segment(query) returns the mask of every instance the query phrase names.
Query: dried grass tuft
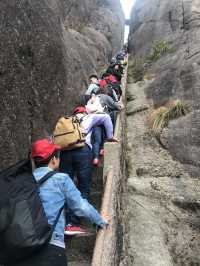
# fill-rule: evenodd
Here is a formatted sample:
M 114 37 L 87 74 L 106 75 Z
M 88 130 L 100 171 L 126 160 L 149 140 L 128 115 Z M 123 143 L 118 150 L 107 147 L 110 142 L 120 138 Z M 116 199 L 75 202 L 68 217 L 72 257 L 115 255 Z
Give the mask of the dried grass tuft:
M 189 109 L 187 105 L 181 101 L 179 100 L 170 101 L 170 102 L 164 106 L 162 106 L 151 112 L 148 119 L 148 123 L 149 127 L 156 136 L 159 136 L 164 128 L 167 127 L 170 121 L 171 120 L 176 119 L 180 117 L 185 116 L 188 112 L 189 114 Z

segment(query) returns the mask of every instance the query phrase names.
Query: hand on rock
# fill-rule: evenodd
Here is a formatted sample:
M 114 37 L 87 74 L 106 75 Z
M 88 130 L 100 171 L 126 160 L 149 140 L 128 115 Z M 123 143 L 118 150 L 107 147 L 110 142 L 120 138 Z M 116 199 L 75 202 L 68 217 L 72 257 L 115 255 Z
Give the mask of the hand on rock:
M 101 215 L 102 219 L 108 224 L 105 226 L 108 226 L 110 222 L 111 218 L 110 217 L 106 212 L 102 212 Z

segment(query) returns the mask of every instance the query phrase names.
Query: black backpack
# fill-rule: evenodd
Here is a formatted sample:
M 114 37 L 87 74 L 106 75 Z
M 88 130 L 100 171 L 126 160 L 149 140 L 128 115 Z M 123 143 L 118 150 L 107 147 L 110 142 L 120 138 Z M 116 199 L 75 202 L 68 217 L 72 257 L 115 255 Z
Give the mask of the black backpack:
M 53 225 L 49 225 L 43 207 L 39 194 L 39 186 L 57 172 L 51 171 L 46 175 L 37 183 L 32 173 L 31 160 L 23 160 L 0 173 L 0 264 L 4 264 L 21 260 L 31 255 L 31 254 L 47 244 L 50 240 L 54 229 L 62 212 L 63 208 L 61 208 Z

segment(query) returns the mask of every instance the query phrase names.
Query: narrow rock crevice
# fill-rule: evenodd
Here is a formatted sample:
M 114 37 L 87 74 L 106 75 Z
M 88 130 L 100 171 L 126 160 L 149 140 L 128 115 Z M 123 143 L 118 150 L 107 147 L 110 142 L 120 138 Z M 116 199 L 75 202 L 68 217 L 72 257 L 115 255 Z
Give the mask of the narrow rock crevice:
M 185 25 L 186 27 L 185 22 L 185 11 L 184 4 L 184 0 L 182 0 L 181 4 L 182 6 L 182 29 L 185 30 L 186 30 L 186 28 Z

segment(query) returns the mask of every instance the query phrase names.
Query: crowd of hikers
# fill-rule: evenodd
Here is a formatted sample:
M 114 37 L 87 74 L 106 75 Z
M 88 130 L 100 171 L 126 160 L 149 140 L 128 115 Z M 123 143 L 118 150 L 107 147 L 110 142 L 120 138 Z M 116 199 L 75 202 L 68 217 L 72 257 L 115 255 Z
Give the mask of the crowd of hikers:
M 24 160 L 0 173 L 0 193 L 5 196 L 0 201 L 0 265 L 9 266 L 67 266 L 67 261 L 65 247 L 64 236 L 84 235 L 87 231 L 81 227 L 81 218 L 87 218 L 101 230 L 109 225 L 109 214 L 100 214 L 89 202 L 92 174 L 94 167 L 99 167 L 104 153 L 104 142 L 119 142 L 114 136 L 114 129 L 116 118 L 116 114 L 122 110 L 124 106 L 121 100 L 122 91 L 121 86 L 121 81 L 127 61 L 127 51 L 123 48 L 111 61 L 109 66 L 99 78 L 95 73 L 89 77 L 90 83 L 85 93 L 82 97 L 82 104 L 74 108 L 72 115 L 60 118 L 57 123 L 51 139 L 40 139 L 32 144 L 31 160 Z

